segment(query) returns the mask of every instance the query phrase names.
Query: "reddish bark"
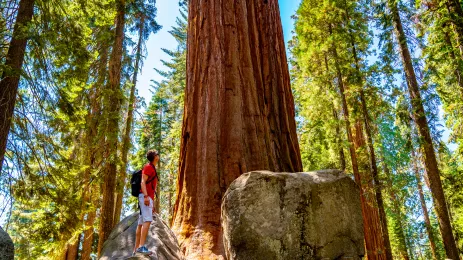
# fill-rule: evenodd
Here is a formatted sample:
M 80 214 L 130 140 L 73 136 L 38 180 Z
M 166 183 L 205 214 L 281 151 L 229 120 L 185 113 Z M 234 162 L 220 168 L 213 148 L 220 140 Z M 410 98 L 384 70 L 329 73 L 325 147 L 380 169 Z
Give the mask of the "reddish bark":
M 11 40 L 6 58 L 5 67 L 8 70 L 4 70 L 1 76 L 0 85 L 0 173 L 2 169 L 3 161 L 6 150 L 7 141 L 15 104 L 20 77 L 20 73 L 24 59 L 25 52 L 27 44 L 27 38 L 24 34 L 23 28 L 32 20 L 34 4 L 34 0 L 20 0 L 15 25 L 13 31 L 13 35 Z
M 388 231 L 387 224 L 387 220 L 382 197 L 381 186 L 378 175 L 378 171 L 376 158 L 371 130 L 370 118 L 363 88 L 364 82 L 363 77 L 361 74 L 359 60 L 357 53 L 353 32 L 350 32 L 350 36 L 353 56 L 357 73 L 358 81 L 362 87 L 359 92 L 363 121 L 365 126 L 365 131 L 367 139 L 369 155 L 370 165 L 370 169 L 366 173 L 368 177 L 372 176 L 374 181 L 375 182 L 371 184 L 374 190 L 379 213 L 379 217 L 381 226 L 383 241 L 385 248 L 386 260 L 393 260 L 392 251 Z M 349 14 L 346 9 L 346 15 L 348 20 L 350 20 Z
M 65 260 L 77 260 L 78 252 L 78 244 L 79 246 L 80 238 L 81 236 L 79 235 L 77 239 L 71 244 L 68 245 L 66 255 L 64 259 Z
M 339 60 L 336 47 L 332 46 L 333 55 L 334 55 L 337 78 L 338 85 L 342 103 L 342 107 L 346 130 L 349 143 L 349 148 L 354 176 L 356 182 L 359 186 L 360 190 L 360 195 L 362 210 L 366 252 L 368 259 L 386 259 L 385 248 L 382 237 L 380 221 L 375 204 L 374 197 L 367 194 L 373 192 L 373 185 L 371 176 L 369 173 L 368 158 L 365 157 L 365 143 L 362 126 L 360 122 L 356 122 L 355 129 L 356 133 L 354 139 L 350 123 L 350 119 L 346 95 L 347 90 L 345 86 L 341 69 L 339 65 Z M 332 28 L 330 24 L 329 32 L 331 33 Z M 358 159 L 357 151 L 361 155 Z
M 188 259 L 211 259 L 224 257 L 220 216 L 221 199 L 229 184 L 243 173 L 259 169 L 263 169 L 280 172 L 295 172 L 302 171 L 302 167 L 296 131 L 294 104 L 291 90 L 284 42 L 277 0 L 260 1 L 256 0 L 224 0 L 210 1 L 190 0 L 189 7 L 187 78 L 178 181 L 177 185 L 178 195 L 174 208 L 173 229 L 177 234 L 183 250 Z
M 103 196 L 99 229 L 98 255 L 100 255 L 103 244 L 109 236 L 114 224 L 114 218 L 115 200 L 114 195 L 116 186 L 117 168 L 117 163 L 118 157 L 117 155 L 119 120 L 121 97 L 121 89 L 120 85 L 124 35 L 125 19 L 125 0 L 118 0 L 117 5 L 116 25 L 115 32 L 115 38 L 109 64 L 108 96 L 105 102 L 108 106 L 108 117 L 106 133 L 107 147 L 107 151 L 108 157 L 103 174 L 104 174 L 102 189 Z
M 440 174 L 429 128 L 416 76 L 414 70 L 411 56 L 408 48 L 406 35 L 405 35 L 396 1 L 389 0 L 388 3 L 391 13 L 396 35 L 399 43 L 399 47 L 404 69 L 411 101 L 413 119 L 416 125 L 421 141 L 421 146 L 423 153 L 425 168 L 429 178 L 430 187 L 442 237 L 447 257 L 454 260 L 459 259 L 459 254 L 456 245 L 450 221 L 445 197 L 440 178 Z

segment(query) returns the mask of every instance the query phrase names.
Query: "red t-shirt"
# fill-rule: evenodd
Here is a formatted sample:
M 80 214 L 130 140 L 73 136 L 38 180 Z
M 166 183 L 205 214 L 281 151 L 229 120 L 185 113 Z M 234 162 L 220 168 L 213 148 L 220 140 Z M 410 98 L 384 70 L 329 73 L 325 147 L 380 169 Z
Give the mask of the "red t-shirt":
M 142 171 L 142 178 L 143 176 L 143 175 L 147 175 L 148 177 L 147 181 L 151 180 L 152 181 L 146 184 L 146 185 L 148 196 L 152 198 L 154 201 L 154 196 L 157 185 L 158 179 L 157 177 L 154 177 L 156 175 L 155 168 L 155 167 L 151 165 L 149 163 L 145 165 Z M 142 193 L 142 189 L 140 192 Z

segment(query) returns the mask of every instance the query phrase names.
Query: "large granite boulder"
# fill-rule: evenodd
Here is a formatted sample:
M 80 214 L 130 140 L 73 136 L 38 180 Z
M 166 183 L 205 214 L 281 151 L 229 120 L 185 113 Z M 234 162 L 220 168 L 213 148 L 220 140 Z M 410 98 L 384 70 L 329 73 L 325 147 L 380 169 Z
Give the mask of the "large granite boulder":
M 5 260 L 13 260 L 14 258 L 14 245 L 9 235 L 0 227 L 0 259 Z
M 301 173 L 275 173 L 267 171 L 256 171 L 244 174 L 234 181 L 225 193 L 222 204 L 222 217 L 223 237 L 226 254 L 228 259 L 253 260 L 261 259 L 265 260 L 292 259 L 360 259 L 364 254 L 364 240 L 361 207 L 358 187 L 351 178 L 337 170 L 326 170 L 317 172 Z
M 161 220 L 157 214 L 153 214 L 153 221 L 151 224 L 146 243 L 148 249 L 154 252 L 153 255 L 149 256 L 137 255 L 132 258 L 133 247 L 134 249 L 137 224 L 139 213 L 137 212 L 122 220 L 114 229 L 111 233 L 107 241 L 104 243 L 100 260 L 111 260 L 134 259 L 145 259 L 168 260 L 177 260 L 184 259 L 178 244 L 177 238 L 165 222 Z

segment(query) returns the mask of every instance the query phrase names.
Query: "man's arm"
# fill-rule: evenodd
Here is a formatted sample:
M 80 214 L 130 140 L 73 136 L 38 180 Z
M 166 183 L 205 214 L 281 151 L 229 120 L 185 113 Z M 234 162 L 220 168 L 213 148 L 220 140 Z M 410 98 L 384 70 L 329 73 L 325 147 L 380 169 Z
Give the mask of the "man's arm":
M 144 174 L 142 174 L 141 186 L 142 192 L 144 195 L 144 204 L 147 206 L 149 206 L 149 199 L 146 186 L 146 183 L 148 179 L 148 175 Z

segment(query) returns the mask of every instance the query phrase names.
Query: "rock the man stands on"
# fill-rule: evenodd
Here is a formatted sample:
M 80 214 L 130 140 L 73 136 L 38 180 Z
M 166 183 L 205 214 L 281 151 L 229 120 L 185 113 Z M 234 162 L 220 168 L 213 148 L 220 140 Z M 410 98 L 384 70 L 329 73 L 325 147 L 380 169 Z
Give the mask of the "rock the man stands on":
M 155 192 L 158 182 L 157 172 L 155 167 L 158 162 L 160 158 L 158 153 L 153 150 L 148 151 L 146 156 L 149 162 L 149 163 L 145 165 L 142 171 L 141 190 L 138 198 L 140 210 L 140 215 L 138 221 L 138 226 L 136 232 L 136 243 L 134 249 L 134 253 L 140 253 L 146 255 L 152 254 L 153 253 L 146 248 L 145 243 L 151 222 L 153 221 L 153 205 Z

